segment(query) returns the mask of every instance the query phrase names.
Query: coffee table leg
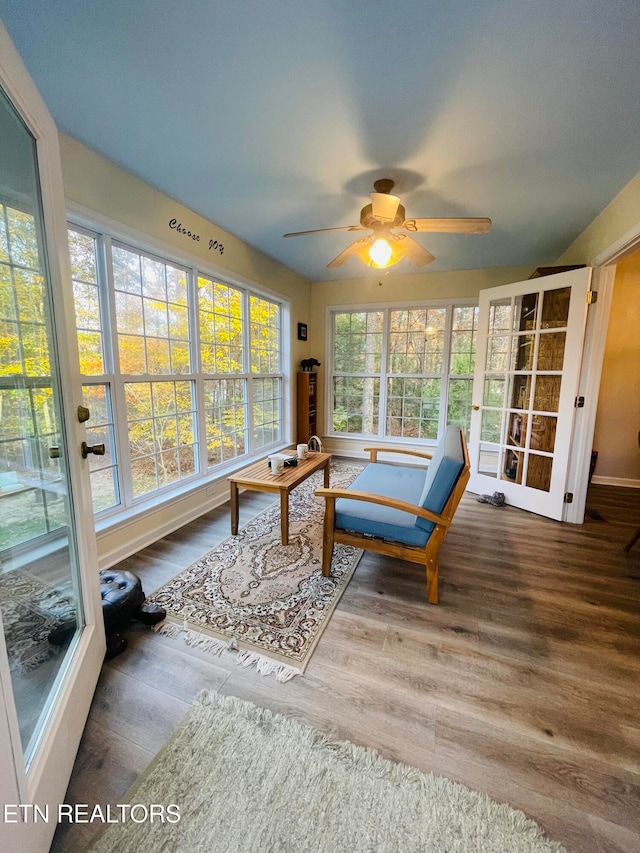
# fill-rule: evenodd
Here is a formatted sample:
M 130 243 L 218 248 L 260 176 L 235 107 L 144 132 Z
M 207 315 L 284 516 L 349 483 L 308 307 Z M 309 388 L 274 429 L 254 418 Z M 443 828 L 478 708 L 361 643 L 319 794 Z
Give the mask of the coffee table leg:
M 231 520 L 231 535 L 237 535 L 238 530 L 239 514 L 238 487 L 235 482 L 231 482 L 230 485 Z
M 287 489 L 281 489 L 281 540 L 283 545 L 288 545 L 289 521 L 289 495 Z
M 330 459 L 328 459 L 324 467 L 324 487 L 329 489 L 330 485 Z

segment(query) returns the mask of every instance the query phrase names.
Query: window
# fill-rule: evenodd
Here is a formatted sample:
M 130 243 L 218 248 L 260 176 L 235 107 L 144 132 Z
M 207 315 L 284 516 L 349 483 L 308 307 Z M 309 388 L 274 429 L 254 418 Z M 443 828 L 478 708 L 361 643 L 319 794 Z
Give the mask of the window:
M 334 433 L 436 440 L 446 423 L 457 423 L 469 430 L 477 325 L 477 308 L 473 306 L 432 306 L 364 311 L 334 312 L 333 319 L 332 413 Z
M 282 440 L 282 411 L 281 324 L 282 306 L 275 301 L 211 277 L 202 272 L 74 225 L 69 227 L 78 338 L 86 406 L 91 410 L 87 443 L 105 444 L 105 456 L 89 456 L 94 512 L 131 505 L 160 491 L 168 491 L 184 481 L 195 481 L 230 460 L 276 444 Z
M 245 363 L 243 293 L 238 289 L 203 276 L 198 277 L 198 305 L 201 369 L 204 379 L 205 430 L 208 468 L 247 452 L 249 445 L 248 438 Z
M 471 405 L 477 336 L 478 314 L 478 306 L 454 306 L 453 311 L 450 364 L 447 423 L 452 423 L 462 427 L 469 433 L 471 416 Z
M 439 430 L 440 408 L 443 381 L 442 377 L 446 308 L 426 308 L 406 310 L 390 310 L 389 315 L 387 398 L 386 435 L 424 439 L 437 439 Z
M 377 434 L 379 422 L 383 312 L 368 312 L 340 313 L 334 314 L 334 379 L 333 428 L 335 432 L 359 434 Z
M 282 379 L 280 375 L 280 311 L 277 304 L 268 300 L 251 295 L 249 300 L 250 304 L 251 377 L 253 408 L 253 440 L 256 447 L 265 447 L 275 442 L 282 432 Z
M 136 499 L 177 482 L 194 476 L 199 469 L 196 435 L 195 375 L 192 371 L 187 289 L 188 275 L 186 270 L 126 246 L 116 244 L 112 245 L 113 287 L 120 374 L 125 378 L 124 390 L 129 450 L 132 497 Z M 177 375 L 186 376 L 183 381 L 171 380 Z
M 94 513 L 120 504 L 120 487 L 116 454 L 115 429 L 112 401 L 113 373 L 111 369 L 111 359 L 103 331 L 105 327 L 100 286 L 98 280 L 97 245 L 96 235 L 86 231 L 68 229 L 68 235 L 79 351 L 80 371 L 83 377 L 83 402 L 90 412 L 90 419 L 86 422 L 87 445 L 105 444 L 105 454 L 101 456 L 91 454 L 88 458 Z

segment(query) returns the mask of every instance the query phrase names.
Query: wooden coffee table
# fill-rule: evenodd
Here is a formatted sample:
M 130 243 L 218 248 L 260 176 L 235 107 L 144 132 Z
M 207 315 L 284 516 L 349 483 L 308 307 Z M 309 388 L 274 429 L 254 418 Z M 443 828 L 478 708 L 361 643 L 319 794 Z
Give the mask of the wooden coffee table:
M 255 492 L 280 493 L 281 513 L 281 538 L 283 546 L 288 544 L 289 528 L 289 493 L 312 474 L 321 469 L 324 469 L 324 487 L 329 488 L 330 466 L 331 453 L 310 453 L 294 467 L 285 467 L 281 473 L 273 474 L 266 459 L 256 463 L 229 477 L 231 505 L 231 534 L 236 535 L 238 531 L 239 513 L 239 486 Z

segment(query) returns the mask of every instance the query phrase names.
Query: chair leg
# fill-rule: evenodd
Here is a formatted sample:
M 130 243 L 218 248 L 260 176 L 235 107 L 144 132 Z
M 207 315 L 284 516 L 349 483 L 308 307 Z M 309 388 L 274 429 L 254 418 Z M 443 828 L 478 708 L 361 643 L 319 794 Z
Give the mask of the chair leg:
M 438 605 L 438 560 L 437 556 L 431 556 L 427 555 L 426 569 L 427 591 L 427 599 L 430 604 Z
M 332 531 L 330 531 L 330 535 L 325 535 L 323 538 L 322 571 L 323 575 L 327 577 L 330 576 L 333 548 L 333 538 Z
M 328 578 L 330 575 L 334 542 L 335 504 L 335 498 L 327 498 L 325 501 L 325 510 L 323 530 L 322 574 Z

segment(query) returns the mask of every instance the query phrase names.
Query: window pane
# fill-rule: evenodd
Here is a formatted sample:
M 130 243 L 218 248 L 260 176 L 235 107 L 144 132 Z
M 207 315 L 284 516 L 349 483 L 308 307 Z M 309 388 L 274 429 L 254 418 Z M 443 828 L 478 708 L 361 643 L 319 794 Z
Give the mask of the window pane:
M 453 379 L 449 381 L 449 396 L 448 403 L 447 424 L 454 424 L 465 429 L 465 432 L 468 437 L 470 429 L 473 380 L 469 379 Z
M 386 434 L 390 436 L 417 438 L 437 438 L 440 407 L 441 381 L 437 379 L 426 379 L 422 380 L 402 380 L 393 384 L 394 395 L 388 389 L 387 406 L 387 417 Z
M 244 369 L 242 330 L 243 320 L 242 293 L 236 289 L 199 275 L 198 282 L 199 323 L 201 347 L 201 367 L 204 372 L 213 373 L 241 373 Z
M 563 366 L 566 335 L 564 332 L 540 334 L 537 366 L 538 370 L 550 370 L 561 371 Z
M 550 485 L 553 462 L 553 458 L 530 453 L 528 458 L 526 486 L 544 491 L 550 491 Z
M 352 433 L 361 433 L 371 435 L 378 434 L 380 394 L 380 380 L 376 378 L 354 377 L 335 377 L 334 382 L 333 422 L 335 432 Z
M 533 407 L 536 410 L 552 412 L 558 411 L 562 375 L 550 375 L 538 374 L 535 378 L 535 389 Z
M 254 391 L 253 418 L 254 423 L 253 438 L 255 447 L 264 447 L 280 439 L 282 432 L 281 416 L 282 408 L 282 384 L 280 379 L 268 380 L 254 378 L 252 382 Z
M 381 333 L 384 316 L 382 312 L 355 312 L 353 313 L 337 313 L 334 317 L 334 368 L 337 372 L 360 373 L 376 373 L 380 371 L 381 365 L 382 341 Z
M 190 372 L 190 337 L 186 304 L 186 272 L 168 263 L 115 245 L 112 249 L 117 328 L 121 371 L 126 374 L 147 373 L 161 375 Z M 140 336 L 138 342 L 134 336 Z
M 280 371 L 280 308 L 278 304 L 256 296 L 250 295 L 249 299 L 250 313 L 250 339 L 251 343 L 250 358 L 251 373 L 276 373 Z
M 541 323 L 541 328 L 545 329 L 550 328 L 566 327 L 568 322 L 569 307 L 571 294 L 571 287 L 566 287 L 545 292 L 543 296 L 543 303 Z
M 396 374 L 433 374 L 442 372 L 442 359 L 444 344 L 444 329 L 447 311 L 443 308 L 435 309 L 414 309 L 402 311 L 391 310 L 390 315 L 389 356 L 389 372 Z
M 74 300 L 80 359 L 80 370 L 83 375 L 102 375 L 105 371 L 103 341 L 103 323 L 96 263 L 96 238 L 68 228 L 68 240 L 71 260 Z
M 130 383 L 125 384 L 127 407 L 129 442 L 134 483 L 134 496 L 138 497 L 193 475 L 195 471 L 197 457 L 196 426 L 193 383 L 189 381 L 154 381 Z
M 90 410 L 90 418 L 86 442 L 90 444 L 105 444 L 105 456 L 92 455 L 88 457 L 94 514 L 120 504 L 115 431 L 112 411 L 109 385 L 84 385 L 83 390 L 83 404 Z
M 481 434 L 481 440 L 498 443 L 500 438 L 502 419 L 502 412 L 489 410 L 482 411 Z
M 207 464 L 209 468 L 225 460 L 245 453 L 248 445 L 245 418 L 245 380 L 222 379 L 204 381 L 206 426 Z

